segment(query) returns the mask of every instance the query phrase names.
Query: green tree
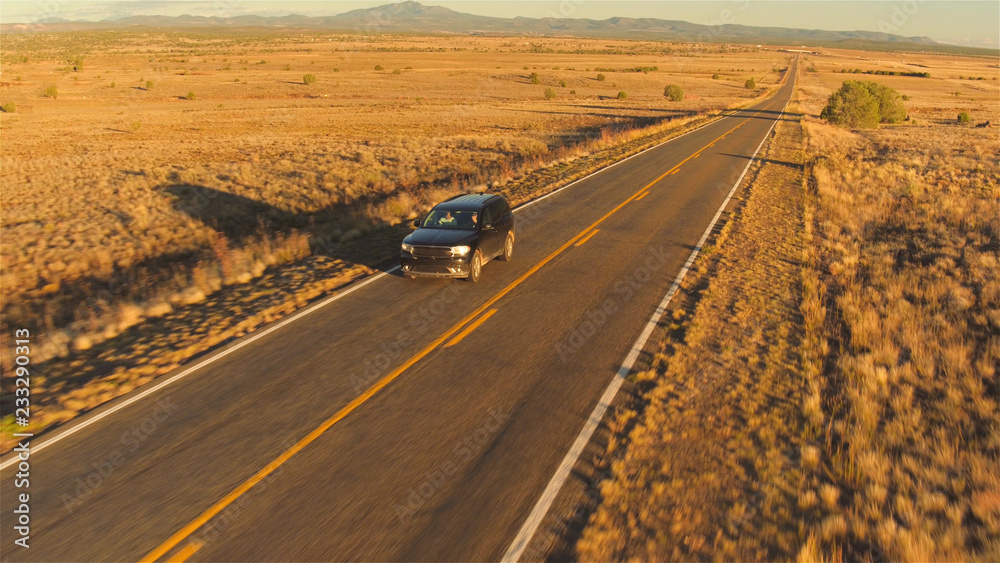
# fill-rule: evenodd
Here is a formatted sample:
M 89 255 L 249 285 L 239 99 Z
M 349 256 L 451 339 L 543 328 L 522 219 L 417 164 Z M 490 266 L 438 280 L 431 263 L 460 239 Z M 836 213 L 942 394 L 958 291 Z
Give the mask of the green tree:
M 1 110 L 5 113 L 16 113 L 16 104 L 12 102 L 8 102 L 0 106 L 0 110 Z
M 544 95 L 545 99 L 549 99 L 550 100 L 555 98 L 556 97 L 556 93 L 554 89 L 550 88 L 546 88 L 545 92 L 544 90 Z
M 303 77 L 303 83 L 306 85 L 311 85 L 315 83 L 316 81 L 316 76 L 312 74 L 305 74 Z
M 667 98 L 672 101 L 682 101 L 684 98 L 684 94 L 682 89 L 680 86 L 671 84 L 665 87 L 663 95 Z
M 189 91 L 186 96 L 186 99 L 192 101 L 196 99 L 196 95 L 193 91 Z
M 716 73 L 712 75 L 712 79 L 714 80 L 718 80 L 720 79 L 720 75 L 717 73 Z
M 538 74 L 534 72 L 529 75 L 529 79 L 532 85 L 533 84 L 539 84 L 540 82 L 540 78 Z
M 754 89 L 756 88 L 756 84 L 755 79 L 751 77 L 745 83 L 745 88 L 748 89 Z
M 44 97 L 56 99 L 58 96 L 58 90 L 56 85 L 50 85 L 45 89 L 43 93 Z
M 839 90 L 833 93 L 828 100 L 828 104 L 821 113 L 822 118 L 834 124 L 850 128 L 875 128 L 881 123 L 899 123 L 906 119 L 906 112 L 899 94 L 895 90 L 872 81 L 845 81 Z
M 606 76 L 603 74 L 599 74 L 596 76 L 596 80 L 599 81 L 604 81 L 606 80 Z
M 627 93 L 624 91 L 619 91 L 616 98 L 622 100 L 627 98 Z
M 960 123 L 967 123 L 970 121 L 970 117 L 968 113 L 964 111 L 957 115 L 957 121 Z

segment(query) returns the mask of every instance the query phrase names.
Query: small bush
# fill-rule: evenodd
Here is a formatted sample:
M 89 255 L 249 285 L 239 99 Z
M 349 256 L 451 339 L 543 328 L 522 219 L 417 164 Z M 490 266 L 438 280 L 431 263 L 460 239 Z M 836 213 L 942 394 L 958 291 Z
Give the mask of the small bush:
M 192 101 L 196 99 L 196 95 L 193 91 L 189 91 L 185 97 L 187 100 Z
M 903 101 L 907 101 L 909 100 L 909 96 L 904 94 L 904 95 L 901 96 L 901 98 Z
M 12 102 L 5 103 L 0 108 L 4 113 L 16 113 L 16 104 Z
M 718 80 L 720 79 L 720 75 L 717 73 L 716 73 L 712 75 L 712 79 L 714 80 Z
M 136 121 L 131 123 L 131 127 L 134 132 L 138 132 L 141 128 L 142 124 L 140 121 Z
M 316 76 L 312 74 L 305 74 L 303 77 L 303 83 L 306 85 L 311 85 L 315 83 L 316 81 Z
M 880 123 L 899 123 L 906 119 L 906 112 L 899 94 L 893 89 L 871 81 L 845 81 L 840 89 L 831 95 L 826 106 L 821 114 L 822 118 L 834 124 L 850 128 L 875 128 Z
M 115 88 L 116 86 L 116 82 L 114 81 L 112 81 L 109 86 L 111 87 L 109 88 Z
M 58 88 L 54 85 L 50 85 L 45 89 L 43 93 L 44 97 L 55 99 L 58 97 Z
M 550 88 L 546 88 L 545 92 L 544 90 L 544 95 L 545 99 L 549 99 L 550 100 L 555 98 L 556 97 L 556 93 L 554 89 Z
M 394 69 L 392 72 L 392 74 L 396 75 L 400 75 L 401 74 L 401 70 L 399 69 Z
M 385 69 L 380 65 L 376 65 L 373 70 L 380 71 Z
M 152 81 L 151 80 L 147 80 L 144 85 L 144 89 L 148 91 L 152 89 L 154 85 Z
M 603 74 L 599 74 L 596 76 L 596 80 L 599 81 L 604 81 L 606 80 L 606 76 Z
M 683 91 L 681 87 L 677 85 L 667 85 L 664 90 L 664 97 L 665 97 L 672 101 L 682 101 L 684 97 Z
M 566 87 L 566 82 L 564 81 L 560 81 L 559 84 L 560 87 Z
M 967 123 L 970 121 L 970 117 L 968 113 L 963 111 L 959 115 L 958 113 L 957 119 L 958 123 Z
M 756 84 L 755 79 L 751 77 L 746 81 L 744 85 L 746 89 L 754 89 L 756 88 Z
M 616 98 L 622 100 L 627 98 L 627 93 L 624 91 L 619 91 Z
M 576 95 L 577 93 L 577 91 L 575 90 L 571 90 L 570 93 L 572 95 Z
M 533 84 L 539 84 L 540 82 L 540 78 L 538 74 L 534 72 L 530 74 L 529 79 L 532 85 Z

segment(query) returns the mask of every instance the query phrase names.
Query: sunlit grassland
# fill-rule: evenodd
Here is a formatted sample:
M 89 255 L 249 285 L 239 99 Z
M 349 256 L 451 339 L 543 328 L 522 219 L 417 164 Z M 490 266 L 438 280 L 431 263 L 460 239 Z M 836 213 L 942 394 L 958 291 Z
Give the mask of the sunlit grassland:
M 687 289 L 697 308 L 673 310 L 666 338 L 651 370 L 637 376 L 650 387 L 634 408 L 618 414 L 610 428 L 636 427 L 613 441 L 608 455 L 594 464 L 611 470 L 575 550 L 582 560 L 640 559 L 899 560 L 997 560 L 1000 555 L 1000 410 L 1000 143 L 995 131 L 958 123 L 954 116 L 965 110 L 977 121 L 998 120 L 996 60 L 900 55 L 932 73 L 932 78 L 865 76 L 904 93 L 910 120 L 900 125 L 851 133 L 817 119 L 830 93 L 855 75 L 839 73 L 839 68 L 901 69 L 900 62 L 879 54 L 847 52 L 803 57 L 798 103 L 790 108 L 803 114 L 801 128 L 778 124 L 777 147 L 797 144 L 802 158 L 767 158 L 736 218 L 724 230 Z M 788 167 L 783 176 L 774 170 L 801 162 L 797 180 Z M 968 74 L 988 76 L 966 88 Z

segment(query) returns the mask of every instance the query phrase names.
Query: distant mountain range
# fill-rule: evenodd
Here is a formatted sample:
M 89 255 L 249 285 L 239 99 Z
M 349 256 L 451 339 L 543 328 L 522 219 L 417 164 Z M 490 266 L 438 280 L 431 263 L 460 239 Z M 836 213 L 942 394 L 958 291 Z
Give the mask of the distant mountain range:
M 29 24 L 4 24 L 3 32 L 122 28 L 135 26 L 152 27 L 254 27 L 322 30 L 361 33 L 411 33 L 540 36 L 557 36 L 657 40 L 682 42 L 745 43 L 824 45 L 878 42 L 906 44 L 914 48 L 942 45 L 927 37 L 906 37 L 882 32 L 809 30 L 774 27 L 759 27 L 731 24 L 713 26 L 652 18 L 630 18 L 618 17 L 601 20 L 574 18 L 503 18 L 474 15 L 439 6 L 424 6 L 414 0 L 372 8 L 358 9 L 334 16 L 321 17 L 298 15 L 271 17 L 248 15 L 231 17 L 177 16 L 133 16 L 97 22 L 73 21 L 60 18 L 48 18 Z

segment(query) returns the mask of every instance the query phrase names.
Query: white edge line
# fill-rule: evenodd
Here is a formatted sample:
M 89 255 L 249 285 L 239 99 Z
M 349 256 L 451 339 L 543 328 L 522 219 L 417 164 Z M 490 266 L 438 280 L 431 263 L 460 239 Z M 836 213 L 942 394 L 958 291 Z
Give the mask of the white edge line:
M 519 561 L 535 533 L 554 502 L 587 444 L 598 427 L 605 414 L 646 343 L 693 264 L 723 211 L 742 182 L 754 160 L 787 106 L 787 101 L 778 118 L 774 121 L 715 215 L 699 241 L 631 349 L 624 361 L 588 418 L 581 431 L 567 453 L 501 560 L 512 563 Z
M 229 348 L 202 361 L 112 406 L 89 417 L 85 415 L 80 421 L 36 445 L 32 445 L 32 453 L 40 451 L 99 421 L 165 387 L 265 336 L 353 292 L 398 269 L 399 265 L 387 270 L 380 272 L 358 282 L 351 287 L 305 309 L 299 311 L 293 315 Z M 562 187 L 516 207 L 513 211 L 516 212 L 531 206 L 561 191 L 630 159 L 713 124 L 731 115 L 723 115 L 718 118 L 677 136 L 664 141 L 599 169 Z M 16 454 L 8 454 L 10 458 L 0 464 L 0 471 L 19 461 Z M 746 108 L 739 108 L 737 112 Z

